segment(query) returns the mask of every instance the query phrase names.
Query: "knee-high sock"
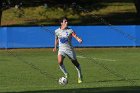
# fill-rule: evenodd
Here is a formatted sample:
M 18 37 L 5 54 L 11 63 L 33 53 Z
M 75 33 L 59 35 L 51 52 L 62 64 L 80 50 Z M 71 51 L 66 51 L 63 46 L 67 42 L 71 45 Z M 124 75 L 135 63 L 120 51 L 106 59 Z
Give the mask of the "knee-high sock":
M 78 73 L 78 78 L 82 78 L 81 68 L 80 65 L 77 67 L 75 66 L 76 69 Z
M 65 68 L 64 64 L 60 65 L 59 66 L 61 70 L 64 74 L 65 76 L 67 74 L 67 70 Z

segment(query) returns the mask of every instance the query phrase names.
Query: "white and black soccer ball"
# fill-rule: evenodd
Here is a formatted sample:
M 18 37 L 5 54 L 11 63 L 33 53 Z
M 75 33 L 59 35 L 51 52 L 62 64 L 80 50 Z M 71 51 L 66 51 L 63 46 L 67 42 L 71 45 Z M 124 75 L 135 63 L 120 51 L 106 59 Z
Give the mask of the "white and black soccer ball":
M 66 85 L 68 82 L 67 78 L 63 77 L 59 78 L 59 84 L 62 85 Z

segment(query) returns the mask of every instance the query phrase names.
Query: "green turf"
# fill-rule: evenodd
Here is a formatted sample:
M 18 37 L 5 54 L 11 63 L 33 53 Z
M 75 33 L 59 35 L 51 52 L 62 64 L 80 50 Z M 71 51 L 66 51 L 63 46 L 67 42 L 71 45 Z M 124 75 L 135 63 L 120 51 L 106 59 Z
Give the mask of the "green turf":
M 57 53 L 53 53 L 51 49 L 25 49 L 5 50 L 0 50 L 0 92 L 4 93 L 5 92 L 19 92 L 28 93 L 26 92 L 35 93 L 57 92 L 74 93 L 76 92 L 81 93 L 93 92 L 96 93 L 115 93 L 113 92 L 120 93 L 125 93 L 123 92 L 132 93 L 139 93 L 140 91 L 140 72 L 139 74 L 140 68 L 140 49 L 138 48 L 87 48 L 89 49 L 83 48 L 79 48 L 81 49 L 76 49 L 76 54 L 77 52 L 78 59 L 81 65 L 84 78 L 84 80 L 82 84 L 77 84 L 77 73 L 75 68 L 67 57 L 65 60 L 65 65 L 70 75 L 69 80 L 68 78 L 69 82 L 66 86 L 62 86 L 58 84 L 58 79 L 63 75 L 58 66 L 57 61 Z

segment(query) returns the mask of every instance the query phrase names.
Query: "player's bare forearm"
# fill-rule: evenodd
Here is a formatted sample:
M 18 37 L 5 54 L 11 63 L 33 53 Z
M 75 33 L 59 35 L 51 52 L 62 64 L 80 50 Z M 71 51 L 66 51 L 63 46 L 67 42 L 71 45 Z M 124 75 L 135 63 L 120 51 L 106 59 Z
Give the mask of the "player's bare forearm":
M 77 34 L 73 32 L 72 35 L 79 43 L 82 43 L 83 40 L 76 35 Z
M 56 39 L 55 42 L 55 47 L 53 48 L 57 48 L 58 43 L 58 39 Z
M 55 43 L 54 46 L 53 51 L 54 53 L 57 49 L 58 41 L 58 39 L 55 39 Z

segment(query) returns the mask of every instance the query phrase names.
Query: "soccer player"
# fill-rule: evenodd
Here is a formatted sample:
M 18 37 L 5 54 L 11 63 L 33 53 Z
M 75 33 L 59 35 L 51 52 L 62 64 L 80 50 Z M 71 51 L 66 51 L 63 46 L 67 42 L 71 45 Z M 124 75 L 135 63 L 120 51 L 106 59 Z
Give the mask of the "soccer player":
M 54 44 L 53 52 L 56 52 L 57 48 L 58 43 L 59 44 L 58 57 L 58 63 L 61 70 L 64 74 L 66 78 L 68 77 L 68 73 L 63 63 L 65 56 L 68 56 L 71 60 L 71 61 L 75 66 L 76 70 L 77 68 L 78 76 L 78 83 L 82 83 L 82 79 L 81 68 L 79 62 L 77 60 L 75 52 L 72 46 L 71 41 L 72 37 L 73 37 L 80 43 L 82 43 L 82 39 L 78 37 L 74 31 L 68 27 L 68 19 L 65 17 L 61 19 L 60 22 L 61 26 L 59 28 L 55 30 L 55 46 Z

